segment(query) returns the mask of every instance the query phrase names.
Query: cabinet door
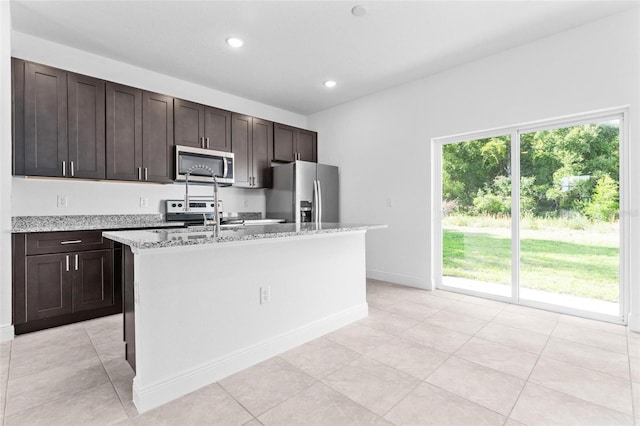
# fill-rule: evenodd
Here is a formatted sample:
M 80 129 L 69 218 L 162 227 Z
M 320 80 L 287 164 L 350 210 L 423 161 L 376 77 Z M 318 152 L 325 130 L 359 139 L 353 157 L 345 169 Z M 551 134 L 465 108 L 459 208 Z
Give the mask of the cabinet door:
M 24 88 L 24 158 L 25 164 L 24 171 L 26 175 L 47 176 L 63 176 L 63 161 L 67 162 L 67 71 L 27 62 L 25 63 Z
M 25 68 L 26 62 L 12 57 L 12 136 L 13 166 L 12 171 L 13 175 L 25 175 L 25 154 L 25 137 L 24 112 L 25 92 L 24 88 L 25 72 Z
M 296 153 L 298 153 L 298 159 L 304 161 L 317 162 L 317 133 L 301 129 L 296 129 Z
M 70 313 L 72 312 L 72 302 L 70 265 L 71 261 L 69 254 L 52 254 L 48 255 L 30 256 L 26 257 L 26 295 L 27 321 L 48 318 Z
M 73 272 L 73 281 L 72 288 L 73 312 L 76 312 L 104 307 L 112 306 L 114 302 L 114 296 L 112 274 L 112 250 L 98 250 L 70 254 Z
M 155 93 L 144 92 L 142 117 L 143 121 L 143 147 L 142 151 L 143 160 L 142 164 L 143 168 L 142 178 L 146 181 L 173 182 L 173 170 L 172 165 L 174 141 L 173 115 L 173 98 Z
M 252 183 L 252 157 L 251 153 L 252 139 L 252 117 L 238 114 L 232 114 L 232 151 L 234 154 L 234 186 L 239 187 L 251 187 Z
M 205 147 L 208 149 L 227 152 L 231 152 L 231 112 L 206 106 L 204 119 L 205 127 L 204 135 L 205 139 Z
M 141 176 L 142 160 L 142 91 L 137 89 L 108 82 L 106 86 L 106 126 L 107 178 L 121 180 L 139 180 Z
M 273 124 L 272 122 L 256 118 L 253 118 L 252 147 L 252 160 L 253 170 L 252 174 L 254 178 L 253 187 L 271 187 L 271 160 L 273 156 Z
M 179 99 L 174 99 L 174 106 L 175 136 L 175 145 L 188 146 L 199 148 L 203 148 L 204 126 L 204 106 L 199 104 Z
M 68 72 L 67 78 L 68 90 L 68 155 L 67 176 L 87 178 L 105 179 L 105 81 Z
M 273 157 L 274 161 L 281 161 L 290 162 L 295 161 L 295 145 L 296 128 L 276 123 L 274 124 Z

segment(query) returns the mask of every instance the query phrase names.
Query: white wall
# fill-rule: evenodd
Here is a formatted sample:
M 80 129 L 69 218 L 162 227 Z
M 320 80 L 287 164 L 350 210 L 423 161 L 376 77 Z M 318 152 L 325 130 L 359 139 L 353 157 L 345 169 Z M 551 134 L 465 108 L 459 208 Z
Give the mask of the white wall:
M 11 22 L 9 2 L 0 1 L 0 342 L 13 338 L 13 328 L 11 324 L 11 242 L 10 238 L 11 226 L 11 169 L 12 165 L 11 142 L 11 96 L 11 62 L 10 58 L 11 34 Z
M 391 225 L 388 230 L 367 235 L 367 275 L 427 289 L 431 282 L 430 222 L 432 218 L 430 169 L 431 165 L 431 138 L 487 129 L 623 105 L 630 105 L 630 165 L 640 164 L 638 113 L 640 107 L 639 64 L 639 17 L 636 10 L 620 14 L 464 65 L 442 73 L 360 99 L 310 116 L 309 122 L 323 137 L 318 151 L 320 161 L 339 165 L 341 169 L 341 220 L 348 222 L 384 223 Z M 640 259 L 639 171 L 636 167 L 631 170 L 631 195 L 632 259 Z M 637 262 L 632 262 L 631 281 L 637 294 L 640 287 L 640 272 Z M 640 297 L 635 296 L 635 312 L 640 311 Z M 640 329 L 640 317 L 636 316 L 636 327 Z M 387 198 L 391 199 L 391 207 L 387 207 Z

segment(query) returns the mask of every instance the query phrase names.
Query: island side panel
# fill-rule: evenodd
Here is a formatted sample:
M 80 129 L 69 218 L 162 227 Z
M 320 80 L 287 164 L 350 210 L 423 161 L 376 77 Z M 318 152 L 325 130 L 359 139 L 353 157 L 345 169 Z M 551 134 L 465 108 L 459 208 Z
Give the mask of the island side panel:
M 140 251 L 135 256 L 136 297 L 135 302 L 136 374 L 134 382 L 134 401 L 139 411 L 145 411 L 367 316 L 366 293 L 365 231 L 317 235 L 304 238 L 288 238 L 248 242 L 244 244 L 215 244 L 186 247 L 183 254 L 158 250 Z M 261 304 L 260 289 L 270 287 L 271 302 Z
M 123 332 L 125 344 L 125 358 L 128 362 L 134 371 L 136 371 L 135 344 L 135 315 L 134 292 L 134 256 L 129 246 L 123 246 L 122 251 L 122 266 L 123 296 L 123 311 L 124 315 L 123 328 Z

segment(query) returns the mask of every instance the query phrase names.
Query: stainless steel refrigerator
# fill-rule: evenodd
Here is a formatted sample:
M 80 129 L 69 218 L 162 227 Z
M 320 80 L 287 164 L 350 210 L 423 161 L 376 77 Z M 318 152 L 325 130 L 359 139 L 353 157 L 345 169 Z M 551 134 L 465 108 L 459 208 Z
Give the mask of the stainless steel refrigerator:
M 289 222 L 301 223 L 308 222 L 339 222 L 339 182 L 338 167 L 303 161 L 293 162 L 272 167 L 273 188 L 266 191 L 266 218 L 281 218 Z

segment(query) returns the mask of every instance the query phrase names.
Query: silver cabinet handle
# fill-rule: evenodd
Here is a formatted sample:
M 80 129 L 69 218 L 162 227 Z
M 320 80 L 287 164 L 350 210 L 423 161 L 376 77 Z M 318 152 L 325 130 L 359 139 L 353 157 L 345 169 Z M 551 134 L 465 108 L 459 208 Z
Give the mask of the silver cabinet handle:
M 66 255 L 66 271 L 69 271 L 69 255 Z
M 78 261 L 79 259 L 78 254 L 75 254 L 75 270 L 77 271 L 79 267 L 79 263 Z
M 210 149 L 210 138 L 208 137 L 206 137 L 206 148 L 209 149 Z
M 141 174 L 142 172 L 141 167 L 136 168 L 138 169 L 138 180 L 142 180 Z
M 70 173 L 73 178 L 74 175 L 74 162 L 72 161 L 70 161 Z
M 148 169 L 146 166 L 144 169 L 144 180 L 147 181 L 148 179 Z
M 66 176 L 66 162 L 64 159 L 62 162 L 62 176 Z
M 70 244 L 75 244 L 82 243 L 82 240 L 68 240 L 64 241 L 62 241 L 59 243 L 63 245 Z

